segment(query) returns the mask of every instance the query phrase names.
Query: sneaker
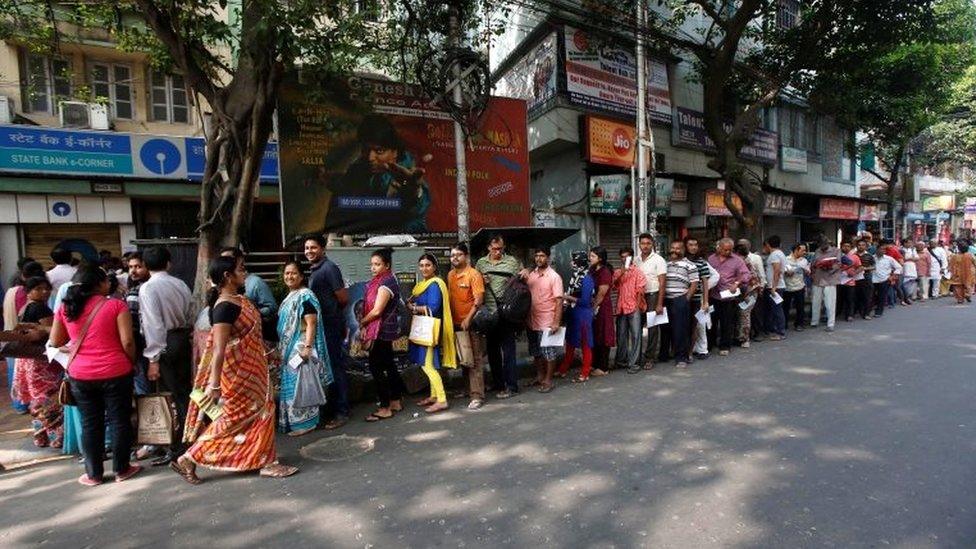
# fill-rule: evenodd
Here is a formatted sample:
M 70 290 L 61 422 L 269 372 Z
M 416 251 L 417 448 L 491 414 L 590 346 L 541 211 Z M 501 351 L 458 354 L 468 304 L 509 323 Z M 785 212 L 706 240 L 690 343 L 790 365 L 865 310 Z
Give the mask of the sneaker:
M 467 408 L 469 410 L 477 410 L 482 408 L 484 404 L 483 400 L 479 399 L 472 399 Z
M 830 326 L 828 326 L 825 331 L 828 332 L 834 332 L 834 327 Z
M 741 348 L 747 349 L 750 348 L 750 341 L 743 341 L 741 344 Z
M 680 361 L 676 363 L 676 368 L 683 369 L 687 368 L 688 367 L 688 363 L 683 361 Z
M 720 356 L 728 356 L 729 354 L 729 350 L 720 350 L 719 353 Z
M 518 394 L 509 390 L 505 390 L 496 394 L 496 398 L 499 399 L 507 399 L 512 397 L 516 394 Z
M 703 360 L 707 360 L 710 356 L 706 353 L 694 353 L 693 356 L 694 359 Z
M 641 368 L 637 366 L 630 368 L 627 369 L 627 373 L 630 374 L 636 374 L 640 372 Z

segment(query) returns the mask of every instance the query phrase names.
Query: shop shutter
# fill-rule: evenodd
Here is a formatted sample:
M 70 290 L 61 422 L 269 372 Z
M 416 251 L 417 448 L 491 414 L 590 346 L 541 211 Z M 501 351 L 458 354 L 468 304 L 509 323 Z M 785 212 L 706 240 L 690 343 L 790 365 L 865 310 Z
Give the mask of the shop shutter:
M 797 225 L 796 218 L 784 216 L 766 216 L 763 220 L 763 240 L 773 235 L 778 235 L 781 239 L 781 249 L 788 253 L 797 242 Z
M 121 257 L 121 250 L 119 226 L 114 224 L 24 224 L 23 226 L 25 256 L 31 257 L 40 262 L 48 269 L 54 265 L 50 258 L 50 253 L 54 246 L 66 239 L 83 239 L 88 241 L 98 250 L 108 250 L 116 257 Z
M 597 244 L 601 245 L 607 249 L 610 262 L 617 268 L 621 266 L 619 262 L 619 250 L 624 247 L 633 247 L 631 239 L 631 219 L 627 217 L 616 218 L 607 217 L 599 219 L 599 240 Z

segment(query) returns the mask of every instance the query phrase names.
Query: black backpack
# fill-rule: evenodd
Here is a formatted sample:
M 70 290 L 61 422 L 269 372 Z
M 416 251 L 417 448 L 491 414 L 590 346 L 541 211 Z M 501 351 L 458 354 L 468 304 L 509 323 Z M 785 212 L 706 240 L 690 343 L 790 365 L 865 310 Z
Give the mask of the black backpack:
M 507 283 L 501 296 L 497 300 L 499 317 L 506 322 L 516 325 L 523 325 L 528 319 L 531 308 L 531 295 L 528 287 L 525 281 L 519 276 L 513 276 Z

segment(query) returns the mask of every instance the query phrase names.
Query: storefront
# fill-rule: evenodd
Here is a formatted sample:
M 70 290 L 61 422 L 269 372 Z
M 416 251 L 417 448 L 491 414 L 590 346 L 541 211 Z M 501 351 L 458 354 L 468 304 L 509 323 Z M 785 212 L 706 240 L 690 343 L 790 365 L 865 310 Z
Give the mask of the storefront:
M 814 243 L 821 235 L 831 240 L 836 246 L 846 238 L 853 238 L 856 234 L 858 220 L 860 216 L 860 205 L 856 200 L 824 197 L 819 199 L 818 219 L 814 220 L 806 220 L 801 225 L 801 241 L 805 243 Z
M 780 194 L 766 191 L 765 196 L 765 204 L 762 228 L 762 240 L 764 241 L 771 236 L 776 235 L 780 237 L 782 249 L 789 250 L 797 243 L 798 236 L 797 225 L 797 219 L 794 213 L 794 207 L 795 199 L 793 195 Z

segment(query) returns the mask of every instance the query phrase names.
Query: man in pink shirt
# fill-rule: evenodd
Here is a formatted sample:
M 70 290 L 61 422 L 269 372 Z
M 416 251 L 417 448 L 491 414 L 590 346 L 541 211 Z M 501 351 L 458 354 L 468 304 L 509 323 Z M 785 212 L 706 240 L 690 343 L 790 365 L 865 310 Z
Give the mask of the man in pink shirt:
M 711 317 L 713 329 L 717 335 L 720 356 L 727 356 L 731 348 L 733 335 L 737 314 L 737 303 L 741 292 L 740 288 L 747 288 L 751 278 L 749 268 L 741 257 L 732 253 L 734 242 L 729 238 L 722 238 L 718 243 L 716 251 L 708 258 L 708 262 L 719 274 L 719 281 L 711 290 L 709 296 L 709 302 L 714 304 L 715 310 Z
M 843 316 L 847 322 L 853 321 L 855 309 L 855 286 L 859 276 L 863 277 L 864 273 L 860 258 L 856 250 L 850 241 L 844 241 L 841 245 L 841 250 L 846 259 L 842 259 L 842 265 L 840 278 L 840 282 L 838 286 L 838 302 L 839 316 Z
M 646 310 L 644 294 L 647 283 L 646 277 L 640 268 L 634 261 L 632 248 L 626 247 L 619 252 L 622 268 L 614 272 L 614 286 L 618 294 L 616 312 L 616 332 L 617 340 L 615 361 L 617 367 L 627 367 L 628 373 L 637 373 L 642 369 L 638 363 L 641 349 L 642 317 Z
M 563 345 L 543 345 L 543 337 L 560 329 L 563 295 L 563 283 L 561 278 L 550 266 L 550 248 L 538 248 L 534 254 L 535 268 L 523 274 L 529 289 L 532 301 L 527 335 L 529 352 L 533 358 L 537 373 L 534 385 L 539 385 L 539 392 L 548 393 L 553 389 L 552 378 L 559 353 Z

